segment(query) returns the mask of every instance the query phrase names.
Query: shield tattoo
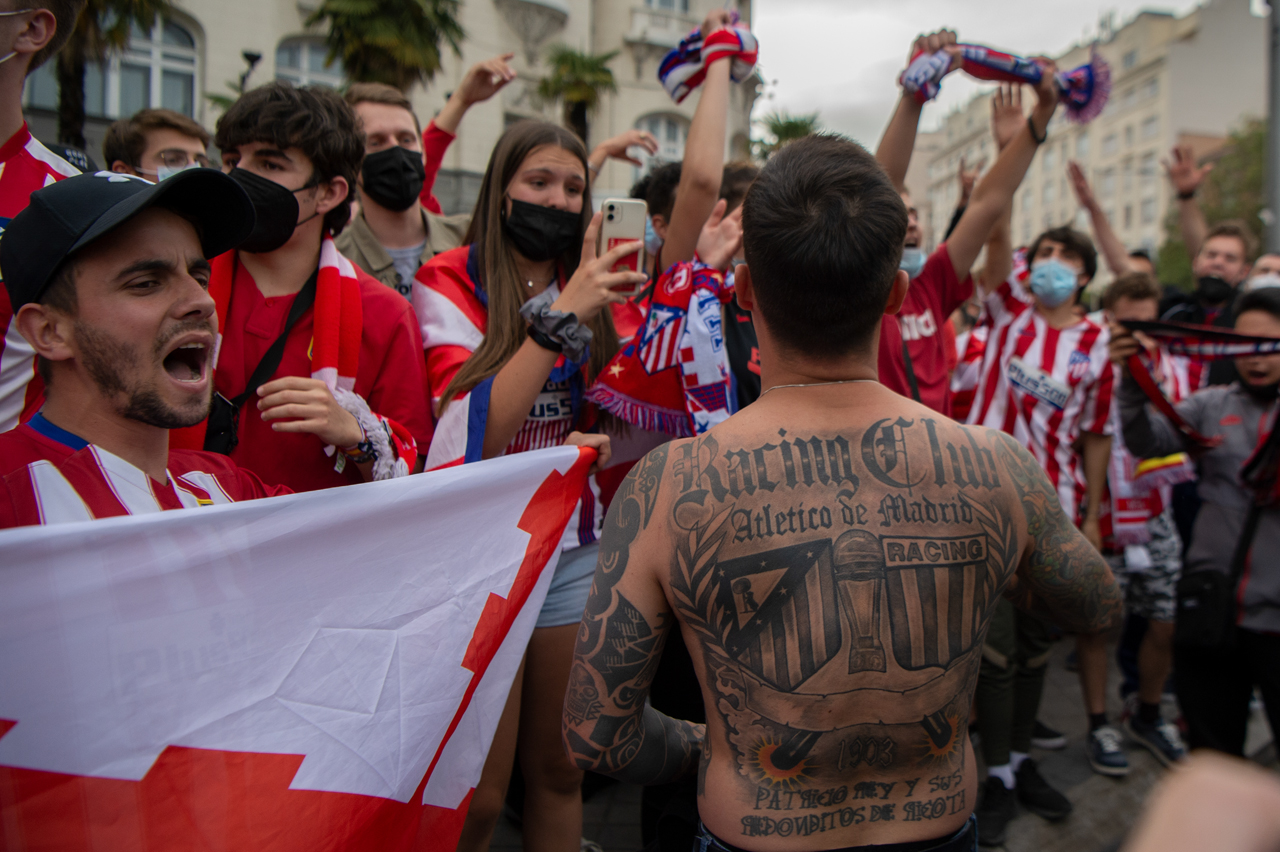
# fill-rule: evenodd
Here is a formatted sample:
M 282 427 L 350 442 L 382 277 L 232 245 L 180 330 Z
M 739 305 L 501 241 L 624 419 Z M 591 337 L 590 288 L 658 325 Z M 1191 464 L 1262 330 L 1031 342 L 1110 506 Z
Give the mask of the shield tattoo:
M 721 563 L 718 597 L 726 617 L 726 651 L 760 678 L 783 692 L 794 690 L 836 655 L 841 646 L 841 629 L 832 562 L 832 547 L 829 539 L 782 548 Z
M 882 536 L 886 567 L 886 582 L 895 658 L 904 669 L 917 670 L 930 667 L 948 667 L 953 660 L 970 650 L 979 634 L 992 592 L 982 580 L 986 575 L 987 541 L 984 534 L 971 536 L 942 538 Z

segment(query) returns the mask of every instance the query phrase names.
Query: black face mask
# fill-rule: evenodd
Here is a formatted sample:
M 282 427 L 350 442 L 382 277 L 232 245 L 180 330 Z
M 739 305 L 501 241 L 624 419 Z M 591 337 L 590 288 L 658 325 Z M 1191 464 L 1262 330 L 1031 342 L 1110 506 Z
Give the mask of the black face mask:
M 270 253 L 288 242 L 297 226 L 301 224 L 298 219 L 300 209 L 294 193 L 315 186 L 314 177 L 299 189 L 291 191 L 275 182 L 244 169 L 233 168 L 229 175 L 239 183 L 251 200 L 255 214 L 255 225 L 249 236 L 238 246 L 239 250 L 251 253 Z
M 1263 403 L 1274 402 L 1280 395 L 1280 383 L 1275 383 L 1267 385 L 1259 386 L 1252 385 L 1242 380 L 1240 383 L 1241 388 L 1251 397 L 1255 400 Z
M 425 171 L 420 153 L 399 146 L 395 146 L 366 156 L 362 165 L 363 192 L 373 202 L 386 209 L 398 212 L 408 209 L 419 196 L 425 181 Z
M 561 256 L 576 246 L 580 247 L 582 238 L 582 222 L 580 214 L 546 207 L 512 199 L 512 210 L 502 221 L 503 229 L 521 255 L 529 260 L 537 262 L 550 260 Z
M 1225 280 L 1215 276 L 1202 276 L 1197 279 L 1197 286 L 1195 293 L 1198 300 L 1204 304 L 1215 305 L 1220 304 L 1228 300 L 1234 291 L 1234 287 Z

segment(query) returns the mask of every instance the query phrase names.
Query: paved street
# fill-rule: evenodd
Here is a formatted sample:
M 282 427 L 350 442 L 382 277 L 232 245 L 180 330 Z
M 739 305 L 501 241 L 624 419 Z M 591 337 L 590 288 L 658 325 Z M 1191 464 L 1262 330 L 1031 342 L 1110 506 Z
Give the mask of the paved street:
M 1144 800 L 1163 772 L 1156 760 L 1140 747 L 1130 747 L 1129 754 L 1133 770 L 1125 779 L 1113 779 L 1094 774 L 1087 762 L 1083 744 L 1087 727 L 1077 675 L 1065 669 L 1065 659 L 1072 645 L 1068 640 L 1055 646 L 1040 715 L 1043 722 L 1067 734 L 1070 742 L 1064 749 L 1052 752 L 1032 750 L 1044 776 L 1072 800 L 1076 810 L 1066 821 L 1052 825 L 1031 813 L 1022 812 L 1009 827 L 1005 852 L 1101 852 L 1117 848 L 1128 828 L 1133 824 Z M 637 852 L 641 847 L 639 824 L 640 788 L 616 784 L 599 792 L 585 804 L 584 835 L 600 844 L 606 852 Z M 1256 712 L 1250 726 L 1249 751 L 1265 763 L 1275 766 L 1275 752 L 1265 720 Z M 521 852 L 519 829 L 503 819 L 495 835 L 490 852 Z M 1117 721 L 1121 707 L 1117 694 L 1119 674 L 1112 666 L 1108 713 Z M 1165 712 L 1171 714 L 1175 709 L 1167 703 Z

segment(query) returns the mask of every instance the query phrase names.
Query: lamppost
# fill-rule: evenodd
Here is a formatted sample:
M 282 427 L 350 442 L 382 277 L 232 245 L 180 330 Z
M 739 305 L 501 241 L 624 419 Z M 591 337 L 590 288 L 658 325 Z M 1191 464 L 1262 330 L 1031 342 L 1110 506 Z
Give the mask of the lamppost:
M 262 57 L 262 54 L 254 51 L 244 50 L 241 55 L 247 65 L 246 70 L 239 76 L 239 93 L 244 94 L 248 79 L 254 69 Z
M 1280 0 L 1270 0 L 1269 43 L 1268 116 L 1265 175 L 1267 208 L 1264 213 L 1265 239 L 1268 252 L 1280 252 Z

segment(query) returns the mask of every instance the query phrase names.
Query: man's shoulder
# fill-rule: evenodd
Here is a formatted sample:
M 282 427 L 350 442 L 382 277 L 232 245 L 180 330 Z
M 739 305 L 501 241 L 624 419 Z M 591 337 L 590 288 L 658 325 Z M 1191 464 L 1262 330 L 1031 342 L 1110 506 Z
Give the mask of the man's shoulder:
M 71 450 L 55 442 L 44 439 L 29 426 L 24 425 L 0 434 L 0 477 L 6 476 L 37 461 L 46 460 L 57 464 L 71 454 Z
M 471 214 L 466 213 L 447 216 L 435 214 L 423 209 L 428 228 L 428 238 L 425 251 L 434 257 L 462 246 L 471 220 Z
M 268 487 L 251 471 L 238 465 L 226 455 L 199 450 L 170 449 L 168 468 L 173 475 L 180 477 L 189 477 L 194 474 L 203 474 L 214 477 L 227 497 L 234 502 L 249 500 L 292 492 L 284 486 Z
M 334 238 L 335 245 L 340 252 L 363 270 L 365 266 L 372 258 L 368 257 L 374 250 L 380 248 L 361 212 L 350 220 L 349 224 Z M 389 256 L 385 259 L 390 262 Z
M 412 314 L 412 307 L 406 299 L 357 266 L 356 275 L 360 288 L 361 302 L 366 330 L 370 330 L 372 318 L 374 329 L 393 327 L 408 314 Z

